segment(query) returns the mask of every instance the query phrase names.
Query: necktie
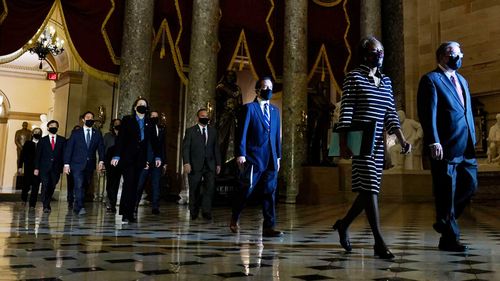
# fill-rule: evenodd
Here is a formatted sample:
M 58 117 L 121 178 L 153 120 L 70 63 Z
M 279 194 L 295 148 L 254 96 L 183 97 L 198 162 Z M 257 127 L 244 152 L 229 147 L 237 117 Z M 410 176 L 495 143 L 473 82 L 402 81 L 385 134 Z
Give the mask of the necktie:
M 270 118 L 268 104 L 266 103 L 264 103 L 264 115 L 267 128 L 270 128 Z
M 459 98 L 462 104 L 463 105 L 464 105 L 464 101 L 462 89 L 456 78 L 455 74 L 452 74 L 450 77 L 450 79 L 453 84 L 455 88 Z
M 85 137 L 87 148 L 90 146 L 90 129 L 85 130 L 87 131 L 86 133 L 86 137 Z
M 207 143 L 207 139 L 206 128 L 203 128 L 202 131 L 202 135 L 205 141 L 205 145 Z
M 51 147 L 53 151 L 55 148 L 55 141 L 54 136 L 51 136 Z

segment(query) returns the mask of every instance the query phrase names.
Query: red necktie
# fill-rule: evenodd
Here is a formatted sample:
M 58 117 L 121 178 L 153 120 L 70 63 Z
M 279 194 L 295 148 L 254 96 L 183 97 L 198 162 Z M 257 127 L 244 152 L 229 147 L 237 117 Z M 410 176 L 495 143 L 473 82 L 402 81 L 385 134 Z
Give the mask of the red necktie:
M 55 148 L 55 143 L 54 136 L 52 136 L 51 139 L 51 147 L 53 151 Z
M 460 85 L 458 82 L 457 78 L 456 78 L 455 74 L 452 74 L 450 77 L 450 79 L 454 86 L 457 92 L 459 98 L 462 104 L 463 106 L 464 104 L 464 99 L 461 86 Z

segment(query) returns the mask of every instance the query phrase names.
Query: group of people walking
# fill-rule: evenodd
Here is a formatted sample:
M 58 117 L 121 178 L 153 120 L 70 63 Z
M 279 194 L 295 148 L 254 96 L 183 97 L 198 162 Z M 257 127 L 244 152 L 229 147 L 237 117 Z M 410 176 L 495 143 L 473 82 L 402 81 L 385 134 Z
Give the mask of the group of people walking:
M 24 166 L 32 192 L 29 205 L 34 207 L 38 190 L 37 181 L 41 181 L 44 212 L 50 212 L 50 200 L 62 170 L 73 177 L 75 205 L 70 206 L 76 214 L 85 215 L 83 200 L 85 190 L 94 171 L 106 169 L 108 178 L 108 211 L 115 212 L 117 189 L 123 175 L 123 188 L 119 211 L 124 222 L 135 222 L 134 215 L 147 178 L 151 176 L 153 197 L 152 214 L 159 214 L 159 179 L 165 168 L 164 128 L 158 125 L 158 112 L 149 111 L 150 106 L 145 98 L 139 98 L 133 103 L 132 114 L 112 121 L 111 131 L 103 137 L 99 131 L 93 128 L 94 113 L 86 112 L 82 117 L 83 126 L 72 132 L 68 140 L 57 134 L 58 122 L 53 120 L 48 123 L 49 135 L 41 138 L 41 130 L 33 129 L 33 140 L 26 143 L 22 155 Z M 444 42 L 436 51 L 437 68 L 421 77 L 418 92 L 418 115 L 424 131 L 425 151 L 430 157 L 436 212 L 436 220 L 433 227 L 441 236 L 438 246 L 440 250 L 462 252 L 468 248 L 461 243 L 457 220 L 477 188 L 477 165 L 474 152 L 475 136 L 469 89 L 466 80 L 458 73 L 463 55 L 457 42 Z M 374 36 L 361 39 L 359 47 L 360 65 L 347 74 L 344 80 L 339 123 L 341 157 L 352 159 L 352 191 L 359 193 L 348 212 L 332 226 L 338 232 L 340 244 L 349 253 L 352 249 L 348 229 L 360 212 L 365 211 L 374 236 L 374 254 L 381 258 L 394 258 L 381 234 L 378 202 L 384 161 L 384 133 L 395 134 L 402 148 L 401 153 L 410 153 L 412 148 L 401 131 L 390 79 L 382 73 L 384 50 L 382 45 Z M 276 229 L 275 197 L 281 157 L 280 117 L 278 108 L 269 103 L 273 93 L 272 78 L 262 77 L 255 85 L 256 99 L 240 108 L 235 137 L 235 156 L 239 171 L 238 184 L 234 194 L 229 229 L 236 234 L 240 228 L 240 216 L 248 199 L 258 185 L 263 187 L 262 207 L 263 219 L 262 235 L 266 237 L 280 237 L 284 233 Z M 216 175 L 220 173 L 222 164 L 216 129 L 210 126 L 209 112 L 203 108 L 197 111 L 197 124 L 185 131 L 182 150 L 184 172 L 188 174 L 190 219 L 196 220 L 200 213 L 204 219 L 212 220 L 212 200 L 214 193 Z M 367 122 L 374 124 L 373 152 L 369 155 L 353 155 L 347 144 L 347 133 L 354 122 Z M 23 189 L 22 199 L 27 202 L 27 192 Z M 30 161 L 29 155 L 37 155 Z

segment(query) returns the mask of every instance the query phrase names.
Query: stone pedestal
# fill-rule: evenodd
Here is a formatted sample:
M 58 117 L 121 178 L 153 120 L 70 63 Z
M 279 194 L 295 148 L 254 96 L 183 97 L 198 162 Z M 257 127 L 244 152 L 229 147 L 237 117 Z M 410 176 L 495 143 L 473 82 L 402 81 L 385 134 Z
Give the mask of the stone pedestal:
M 380 196 L 380 200 L 384 201 L 403 202 L 433 202 L 432 183 L 432 177 L 429 170 L 401 170 L 395 169 L 393 170 L 386 170 L 383 172 Z
M 191 43 L 189 67 L 189 78 L 186 107 L 186 128 L 196 124 L 197 120 L 196 112 L 201 108 L 206 108 L 208 102 L 215 108 L 215 93 L 217 66 L 218 38 L 219 4 L 219 0 L 193 0 L 193 13 L 191 37 Z
M 300 190 L 297 199 L 297 204 L 306 204 L 310 205 L 323 204 L 331 204 L 344 202 L 346 201 L 345 192 L 342 191 L 339 186 L 340 180 L 339 167 L 302 167 L 303 178 L 308 180 L 300 184 Z
M 306 120 L 303 120 L 303 113 L 307 112 L 307 4 L 307 0 L 285 1 L 284 55 L 283 100 L 283 147 L 282 164 L 284 171 L 284 178 L 286 189 L 286 203 L 295 203 L 302 177 L 301 167 L 305 160 L 306 146 Z
M 119 118 L 130 113 L 134 102 L 138 96 L 149 98 L 151 81 L 152 29 L 154 9 L 154 0 L 125 0 L 125 10 L 120 64 L 119 87 L 118 116 Z

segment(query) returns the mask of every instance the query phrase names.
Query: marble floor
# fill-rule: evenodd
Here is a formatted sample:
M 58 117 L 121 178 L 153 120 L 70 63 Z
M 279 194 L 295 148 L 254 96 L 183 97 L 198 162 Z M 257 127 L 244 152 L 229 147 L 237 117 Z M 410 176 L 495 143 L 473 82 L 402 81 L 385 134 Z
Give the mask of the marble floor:
M 373 239 L 364 215 L 360 216 L 351 227 L 350 232 L 354 248 L 352 253 L 346 255 L 338 243 L 338 234 L 331 231 L 331 224 L 346 211 L 347 204 L 310 206 L 292 205 L 280 205 L 278 209 L 278 227 L 286 233 L 282 238 L 261 238 L 261 216 L 258 207 L 245 208 L 241 222 L 241 232 L 237 235 L 230 233 L 227 225 L 229 217 L 229 208 L 219 207 L 214 210 L 214 218 L 211 222 L 201 219 L 190 221 L 187 207 L 164 202 L 159 216 L 152 215 L 148 207 L 139 208 L 138 223 L 122 225 L 120 216 L 106 214 L 102 204 L 89 203 L 87 216 L 77 216 L 68 211 L 65 203 L 53 203 L 51 215 L 43 214 L 41 208 L 31 212 L 16 202 L 1 202 L 0 207 L 0 280 L 90 280 L 94 281 L 135 280 L 398 280 L 500 280 L 500 218 L 497 205 L 474 204 L 461 219 L 463 241 L 471 248 L 465 255 L 437 250 L 438 234 L 432 231 L 433 205 L 428 203 L 399 204 L 381 202 L 381 221 L 386 240 L 396 257 L 393 261 L 373 257 Z

